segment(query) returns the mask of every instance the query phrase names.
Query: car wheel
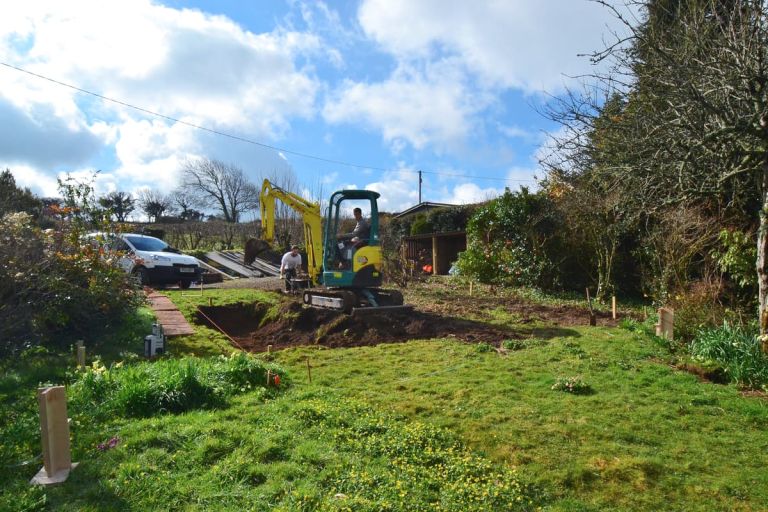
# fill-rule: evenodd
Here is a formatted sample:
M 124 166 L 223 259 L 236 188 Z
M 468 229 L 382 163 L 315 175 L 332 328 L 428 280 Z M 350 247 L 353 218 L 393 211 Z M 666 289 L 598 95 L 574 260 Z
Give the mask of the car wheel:
M 140 285 L 144 286 L 148 286 L 150 283 L 148 270 L 144 267 L 139 267 L 134 269 L 132 273 L 135 277 Z
M 191 281 L 180 281 L 179 283 L 179 287 L 182 289 L 189 289 L 191 285 Z

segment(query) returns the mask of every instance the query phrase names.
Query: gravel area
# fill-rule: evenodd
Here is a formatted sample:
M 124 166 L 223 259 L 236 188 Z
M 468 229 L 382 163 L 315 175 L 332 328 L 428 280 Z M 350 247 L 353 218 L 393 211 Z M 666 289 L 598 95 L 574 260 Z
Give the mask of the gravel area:
M 277 290 L 282 289 L 284 285 L 284 281 L 278 277 L 264 277 L 262 278 L 251 278 L 227 279 L 220 283 L 212 283 L 204 285 L 204 289 L 223 288 L 231 289 L 232 288 L 245 288 L 267 290 Z

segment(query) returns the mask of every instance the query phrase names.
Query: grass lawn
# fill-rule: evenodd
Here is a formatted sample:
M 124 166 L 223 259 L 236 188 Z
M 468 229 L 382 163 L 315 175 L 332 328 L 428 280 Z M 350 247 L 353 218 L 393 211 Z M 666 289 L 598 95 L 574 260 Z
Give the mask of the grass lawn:
M 429 340 L 346 349 L 300 348 L 275 353 L 273 360 L 288 370 L 292 386 L 273 400 L 260 393 L 247 392 L 233 399 L 228 407 L 141 419 L 115 418 L 106 422 L 86 422 L 73 428 L 74 459 L 82 462 L 66 485 L 42 491 L 25 485 L 40 463 L 0 470 L 0 507 L 14 505 L 16 509 L 93 510 L 525 510 L 537 507 L 553 511 L 656 510 L 702 511 L 725 510 L 761 511 L 768 508 L 768 400 L 743 396 L 735 386 L 707 383 L 669 366 L 667 350 L 643 334 L 619 328 L 574 327 L 555 329 L 527 324 L 523 326 L 532 336 L 503 353 L 449 339 Z M 260 292 L 220 290 L 200 297 L 190 292 L 168 294 L 188 317 L 212 295 L 218 304 L 258 299 L 275 303 L 277 296 Z M 212 354 L 232 351 L 221 334 L 199 327 L 196 336 L 172 341 L 172 352 Z M 20 449 L 2 451 L 24 461 L 34 449 L 34 436 L 21 443 L 23 432 L 3 439 Z M 582 395 L 551 389 L 558 378 L 579 377 L 588 387 Z M 408 290 L 414 302 L 432 300 L 434 292 Z M 515 322 L 515 316 L 493 312 L 493 323 Z M 117 435 L 117 447 L 102 452 L 95 447 Z M 20 412 L 18 416 L 33 428 L 35 422 Z M 451 290 L 441 290 L 441 300 L 449 300 Z M 312 383 L 307 378 L 307 360 L 311 366 Z M 4 407 L 12 403 L 9 390 Z

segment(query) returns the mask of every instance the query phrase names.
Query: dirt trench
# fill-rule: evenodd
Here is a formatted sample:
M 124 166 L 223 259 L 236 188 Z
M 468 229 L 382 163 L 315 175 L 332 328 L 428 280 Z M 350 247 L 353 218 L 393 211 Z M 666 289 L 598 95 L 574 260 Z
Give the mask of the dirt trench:
M 430 312 L 410 311 L 394 313 L 379 313 L 362 316 L 351 316 L 335 311 L 303 307 L 299 302 L 287 302 L 282 304 L 278 316 L 270 321 L 266 318 L 268 307 L 262 304 L 248 304 L 242 303 L 224 306 L 201 306 L 197 321 L 215 328 L 208 319 L 234 339 L 243 349 L 254 352 L 266 351 L 269 344 L 275 350 L 288 347 L 317 344 L 329 347 L 349 347 L 401 342 L 408 340 L 448 337 L 472 343 L 484 342 L 497 346 L 504 340 L 522 338 L 520 334 L 511 329 L 505 329 L 470 320 L 443 316 Z

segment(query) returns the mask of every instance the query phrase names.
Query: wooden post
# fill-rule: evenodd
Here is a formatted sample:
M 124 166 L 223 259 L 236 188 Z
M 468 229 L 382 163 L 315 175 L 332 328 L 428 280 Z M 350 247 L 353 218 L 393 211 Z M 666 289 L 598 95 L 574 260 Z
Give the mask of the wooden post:
M 203 295 L 203 282 L 202 273 L 200 279 L 200 291 L 202 297 Z
M 473 294 L 473 282 L 474 281 L 470 280 L 469 293 L 470 296 L 474 295 Z
M 617 316 L 617 312 L 616 297 L 614 296 L 612 296 L 612 319 L 615 320 L 616 320 Z
M 271 370 L 268 369 L 267 374 L 266 380 L 267 388 L 270 384 L 271 378 Z
M 272 346 L 270 343 L 268 346 L 267 344 L 267 356 L 271 356 L 271 352 Z
M 659 316 L 658 323 L 655 325 L 656 329 L 656 335 L 671 341 L 673 340 L 674 320 L 674 311 L 669 308 L 661 308 L 658 310 Z
M 213 297 L 209 297 L 209 307 L 212 307 L 213 305 Z
M 78 464 L 71 462 L 69 427 L 66 404 L 66 395 L 64 386 L 51 387 L 38 389 L 38 401 L 40 412 L 41 435 L 43 454 L 43 467 L 32 479 L 30 483 L 40 485 L 49 485 L 64 482 L 67 478 L 70 471 Z
M 309 357 L 306 357 L 306 363 L 308 375 L 308 380 L 311 385 L 312 380 L 311 373 L 311 368 L 310 364 Z
M 438 247 L 437 238 L 434 234 L 432 237 L 432 275 L 438 275 L 439 265 L 439 252 Z

